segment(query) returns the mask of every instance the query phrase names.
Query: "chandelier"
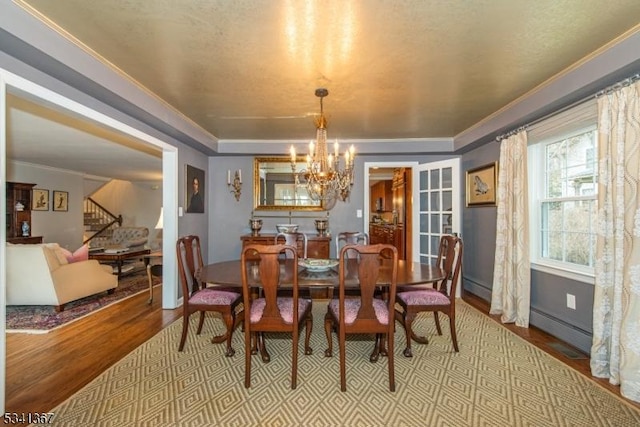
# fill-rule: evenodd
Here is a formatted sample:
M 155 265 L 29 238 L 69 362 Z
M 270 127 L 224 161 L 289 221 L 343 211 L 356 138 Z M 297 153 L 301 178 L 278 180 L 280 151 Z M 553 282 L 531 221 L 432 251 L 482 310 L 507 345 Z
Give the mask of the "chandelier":
M 328 95 L 328 89 L 320 88 L 315 90 L 315 95 L 320 98 L 320 114 L 316 121 L 316 142 L 309 142 L 309 152 L 306 157 L 306 169 L 296 171 L 296 163 L 297 157 L 295 149 L 292 145 L 290 151 L 292 172 L 294 176 L 296 186 L 301 185 L 305 186 L 309 196 L 312 200 L 321 202 L 325 209 L 332 209 L 339 197 L 343 202 L 348 198 L 353 184 L 353 169 L 355 153 L 353 145 L 344 154 L 344 166 L 341 170 L 341 165 L 338 141 L 334 143 L 334 152 L 330 153 L 327 146 L 327 121 L 323 112 L 323 98 Z

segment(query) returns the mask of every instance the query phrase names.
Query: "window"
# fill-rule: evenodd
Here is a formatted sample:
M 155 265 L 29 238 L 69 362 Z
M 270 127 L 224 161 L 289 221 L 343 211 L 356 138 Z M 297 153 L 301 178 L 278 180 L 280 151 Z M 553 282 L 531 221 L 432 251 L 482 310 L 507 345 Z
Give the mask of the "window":
M 533 267 L 575 279 L 592 282 L 595 258 L 597 197 L 597 130 L 594 117 L 591 124 L 585 125 L 583 120 L 569 131 L 565 128 L 544 131 L 544 138 L 534 138 L 530 141 L 529 152 L 530 212 L 531 260 Z

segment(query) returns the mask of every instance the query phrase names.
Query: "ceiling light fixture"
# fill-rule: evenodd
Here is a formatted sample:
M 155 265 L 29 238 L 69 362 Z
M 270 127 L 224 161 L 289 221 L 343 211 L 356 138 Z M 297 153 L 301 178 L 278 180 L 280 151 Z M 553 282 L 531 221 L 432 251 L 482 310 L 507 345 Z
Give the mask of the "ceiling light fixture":
M 296 170 L 297 155 L 294 146 L 290 147 L 291 164 L 292 172 L 295 179 L 296 187 L 300 184 L 305 185 L 310 198 L 315 201 L 321 201 L 326 210 L 332 209 L 339 197 L 343 202 L 348 198 L 353 184 L 353 170 L 355 151 L 353 144 L 344 154 L 344 168 L 340 169 L 339 143 L 335 141 L 333 154 L 329 153 L 327 146 L 327 122 L 323 110 L 323 98 L 328 95 L 328 90 L 324 88 L 318 88 L 315 92 L 316 96 L 320 98 L 320 115 L 316 120 L 316 142 L 309 142 L 309 152 L 306 157 L 306 168 L 300 171 Z

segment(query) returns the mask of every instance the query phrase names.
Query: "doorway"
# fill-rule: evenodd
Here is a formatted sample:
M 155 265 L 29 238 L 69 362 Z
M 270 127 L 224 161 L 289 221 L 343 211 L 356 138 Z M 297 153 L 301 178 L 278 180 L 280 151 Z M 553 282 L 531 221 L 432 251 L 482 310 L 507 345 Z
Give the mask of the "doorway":
M 177 238 L 177 214 L 178 208 L 176 199 L 178 175 L 178 152 L 177 148 L 88 107 L 0 68 L 0 127 L 2 131 L 0 137 L 0 174 L 0 198 L 6 199 L 6 134 L 8 126 L 7 119 L 7 94 L 23 97 L 59 110 L 60 112 L 108 127 L 150 145 L 161 148 L 163 152 L 163 203 L 164 211 L 163 250 L 170 254 L 174 249 L 172 244 Z M 175 308 L 178 304 L 177 274 L 176 261 L 173 257 L 167 257 L 164 264 L 163 301 L 163 308 Z M 5 247 L 4 238 L 0 248 L 0 271 L 6 271 Z M 0 329 L 0 352 L 6 354 L 5 322 Z M 3 380 L 0 384 L 0 406 L 4 409 L 5 384 Z M 0 377 L 5 378 L 6 360 L 4 356 L 0 358 Z M 4 293 L 6 289 L 6 276 L 0 273 L 0 292 Z M 6 219 L 4 215 L 0 217 L 0 227 L 6 228 Z M 5 307 L 3 302 L 0 306 L 0 315 L 5 316 Z
M 398 249 L 399 259 L 408 260 L 413 259 L 413 241 L 412 236 L 414 227 L 413 220 L 413 168 L 418 166 L 418 162 L 367 162 L 364 166 L 364 186 L 366 190 L 364 196 L 364 229 L 369 235 L 370 243 L 386 243 L 393 244 Z

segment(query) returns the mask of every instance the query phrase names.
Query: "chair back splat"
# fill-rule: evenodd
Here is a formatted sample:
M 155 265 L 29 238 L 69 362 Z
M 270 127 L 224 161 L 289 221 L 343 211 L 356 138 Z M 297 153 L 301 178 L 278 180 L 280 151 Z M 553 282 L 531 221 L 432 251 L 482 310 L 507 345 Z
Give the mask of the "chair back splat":
M 243 248 L 241 255 L 241 273 L 243 288 L 243 298 L 246 315 L 244 324 L 245 342 L 245 388 L 251 387 L 251 357 L 254 352 L 253 341 L 262 354 L 265 362 L 270 360 L 266 354 L 264 332 L 290 332 L 292 336 L 292 361 L 291 388 L 295 390 L 297 383 L 298 342 L 300 327 L 306 327 L 305 342 L 305 354 L 312 354 L 309 344 L 312 325 L 312 300 L 299 297 L 297 265 L 298 261 L 297 248 L 291 245 L 279 245 L 249 245 Z M 291 289 L 292 297 L 280 296 L 279 292 L 282 288 Z M 262 291 L 261 297 L 256 288 Z M 258 260 L 254 260 L 257 254 Z
M 405 357 L 412 357 L 411 342 L 415 341 L 421 344 L 428 344 L 428 338 L 416 335 L 412 327 L 413 322 L 419 312 L 433 312 L 438 335 L 443 335 L 439 319 L 439 312 L 448 315 L 452 342 L 455 352 L 459 351 L 455 326 L 455 299 L 457 287 L 461 271 L 463 252 L 463 242 L 459 237 L 451 235 L 442 235 L 440 242 L 438 256 L 436 264 L 445 271 L 445 278 L 438 283 L 435 283 L 433 288 L 413 290 L 409 287 L 401 289 L 398 293 L 396 299 L 399 308 L 396 312 L 396 318 L 404 327 L 406 339 L 406 347 L 403 353 Z
M 396 247 L 387 244 L 365 245 L 351 245 L 343 246 L 339 255 L 339 298 L 330 300 L 325 318 L 325 330 L 327 337 L 328 348 L 325 352 L 326 357 L 332 357 L 332 331 L 337 329 L 340 355 L 340 377 L 341 391 L 346 391 L 346 334 L 374 334 L 376 338 L 376 348 L 370 359 L 373 362 L 377 361 L 378 350 L 387 357 L 389 374 L 389 391 L 395 391 L 394 359 L 394 305 L 397 283 L 398 255 Z M 355 296 L 346 295 L 347 272 L 357 268 L 357 282 L 359 293 Z M 382 269 L 391 269 L 390 283 L 379 283 Z M 381 285 L 385 290 L 381 299 L 376 292 Z M 355 253 L 355 257 L 351 257 L 350 253 Z
M 184 349 L 189 327 L 189 318 L 192 313 L 200 312 L 200 316 L 197 334 L 201 333 L 207 311 L 220 312 L 226 327 L 226 333 L 212 338 L 212 343 L 226 342 L 225 356 L 232 356 L 235 352 L 231 345 L 233 331 L 243 318 L 244 311 L 237 312 L 237 308 L 242 301 L 241 295 L 237 292 L 213 287 L 208 287 L 198 279 L 199 273 L 203 266 L 202 256 L 199 236 L 190 235 L 177 239 L 176 250 L 178 262 L 178 270 L 183 296 L 183 321 L 182 334 L 179 346 L 179 352 Z

